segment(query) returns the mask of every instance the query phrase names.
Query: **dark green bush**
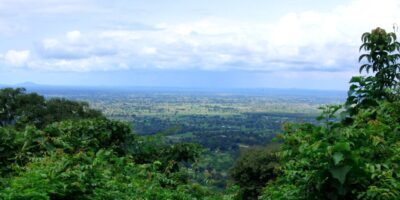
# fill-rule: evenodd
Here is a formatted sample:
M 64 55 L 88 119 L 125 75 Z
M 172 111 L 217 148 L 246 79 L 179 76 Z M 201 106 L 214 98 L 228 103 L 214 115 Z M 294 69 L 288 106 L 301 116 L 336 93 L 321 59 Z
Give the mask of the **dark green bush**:
M 246 199 L 256 199 L 261 193 L 262 188 L 264 188 L 268 182 L 274 180 L 278 176 L 279 172 L 279 167 L 277 154 L 279 149 L 279 144 L 271 144 L 265 147 L 259 147 L 247 149 L 242 150 L 239 157 L 230 171 L 230 176 L 236 184 L 240 186 L 245 200 Z
M 194 185 L 186 184 L 174 184 L 175 180 L 168 177 L 163 173 L 158 172 L 158 163 L 137 165 L 133 162 L 131 158 L 118 156 L 113 151 L 105 150 L 100 150 L 97 152 L 82 152 L 75 154 L 67 154 L 61 151 L 56 151 L 49 154 L 49 156 L 35 159 L 30 163 L 16 176 L 5 181 L 7 186 L 0 192 L 0 197 L 5 200 L 24 199 L 128 199 L 167 199 L 188 200 L 193 199 L 197 196 L 206 196 L 206 193 Z M 167 182 L 169 186 L 162 186 Z

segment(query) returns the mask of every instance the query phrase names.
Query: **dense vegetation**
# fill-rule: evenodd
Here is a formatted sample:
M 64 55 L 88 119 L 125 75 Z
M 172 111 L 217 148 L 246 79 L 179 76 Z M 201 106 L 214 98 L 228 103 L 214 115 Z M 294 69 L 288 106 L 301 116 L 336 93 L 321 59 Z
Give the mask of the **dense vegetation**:
M 173 102 L 160 98 L 159 107 L 151 105 L 147 97 L 135 104 L 129 104 L 119 101 L 113 111 L 105 108 L 106 104 L 112 105 L 115 100 L 106 100 L 104 104 L 93 99 L 92 104 L 103 110 L 105 114 L 89 107 L 88 103 L 56 98 L 47 99 L 35 93 L 28 93 L 23 89 L 4 88 L 0 92 L 0 199 L 203 199 L 360 199 L 400 199 L 400 62 L 400 46 L 394 33 L 388 33 L 382 29 L 378 28 L 362 35 L 360 72 L 365 70 L 368 75 L 352 77 L 346 102 L 342 105 L 323 105 L 317 123 L 293 107 L 291 111 L 284 114 L 276 110 L 276 105 L 260 112 L 262 106 L 246 107 L 244 99 L 254 98 L 235 98 L 240 102 L 233 102 L 231 97 L 220 97 L 207 104 L 201 96 L 193 99 L 200 105 L 187 107 L 178 96 Z M 280 124 L 288 121 L 274 143 L 263 146 L 270 140 Z M 145 135 L 135 135 L 131 127 L 131 122 L 140 122 L 137 128 Z M 229 173 L 231 184 L 227 185 L 216 180 L 226 178 Z M 218 186 L 226 190 L 215 190 L 213 186 Z M 144 112 L 132 114 L 138 108 Z M 194 110 L 198 110 L 196 115 L 188 115 Z M 233 155 L 239 156 L 235 164 Z M 125 122 L 112 120 L 122 118 Z M 155 113 L 165 113 L 161 117 Z M 158 123 L 158 127 L 151 126 Z
M 0 199 L 197 199 L 203 198 L 214 199 L 232 199 L 235 195 L 234 190 L 231 196 L 212 193 L 206 188 L 190 180 L 187 167 L 196 160 L 202 150 L 199 145 L 189 143 L 168 144 L 158 137 L 140 137 L 132 133 L 130 126 L 125 123 L 106 119 L 98 112 L 88 108 L 87 104 L 60 99 L 45 100 L 42 96 L 32 93 L 26 94 L 23 89 L 15 89 L 7 88 L 0 91 L 3 99 L 2 111 L 0 133 Z M 21 118 L 26 122 L 24 127 L 21 122 Z M 59 109 L 56 113 L 54 108 Z
M 284 129 L 284 133 L 280 136 L 283 142 L 279 156 L 281 163 L 282 174 L 275 180 L 269 183 L 263 192 L 261 199 L 400 199 L 400 128 L 400 119 L 399 72 L 400 66 L 398 62 L 400 45 L 397 41 L 395 33 L 386 33 L 384 29 L 377 28 L 362 36 L 363 45 L 359 48 L 364 51 L 359 60 L 364 62 L 359 71 L 372 70 L 373 75 L 352 77 L 348 100 L 344 106 L 328 106 L 324 108 L 320 118 L 324 123 L 319 126 L 308 124 L 287 124 Z M 341 112 L 340 120 L 333 120 L 338 117 L 337 112 Z
M 241 154 L 230 171 L 230 175 L 234 182 L 241 187 L 242 194 L 244 199 L 257 199 L 266 183 L 271 180 L 275 179 L 280 173 L 279 168 L 279 161 L 277 155 L 279 148 L 279 144 L 273 143 L 265 147 L 255 147 L 243 150 Z
M 18 88 L 14 89 L 10 88 L 5 88 L 0 91 L 0 126 L 14 125 L 21 128 L 27 125 L 33 125 L 37 127 L 42 128 L 51 123 L 68 119 L 100 118 L 104 117 L 101 112 L 93 109 L 90 109 L 88 103 L 72 101 L 61 98 L 53 98 L 49 100 L 45 100 L 45 98 L 35 93 L 26 93 L 25 88 Z

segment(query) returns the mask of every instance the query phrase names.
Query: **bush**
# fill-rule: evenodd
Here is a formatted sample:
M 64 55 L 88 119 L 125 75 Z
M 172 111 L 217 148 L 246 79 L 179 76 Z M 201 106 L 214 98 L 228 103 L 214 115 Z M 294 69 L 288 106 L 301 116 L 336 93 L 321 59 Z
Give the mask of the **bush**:
M 400 158 L 400 102 L 380 102 L 378 108 L 371 108 L 358 113 L 354 118 L 354 123 L 350 126 L 343 126 L 339 123 L 334 123 L 328 126 L 317 126 L 309 124 L 288 124 L 281 136 L 284 141 L 280 155 L 283 173 L 277 180 L 266 187 L 262 199 L 400 199 L 400 172 L 399 168 Z
M 279 144 L 272 144 L 265 147 L 261 147 L 246 149 L 242 151 L 239 157 L 230 171 L 230 176 L 236 184 L 240 186 L 245 200 L 246 199 L 256 199 L 260 194 L 263 187 L 270 181 L 274 180 L 277 176 L 279 172 L 279 167 L 277 153 L 279 149 Z
M 201 196 L 205 195 L 193 185 L 183 184 L 174 184 L 176 181 L 157 171 L 158 163 L 140 165 L 133 163 L 131 158 L 117 156 L 114 151 L 104 150 L 100 150 L 97 152 L 83 152 L 76 154 L 67 154 L 61 151 L 56 151 L 45 157 L 36 159 L 30 163 L 16 176 L 5 181 L 7 186 L 0 192 L 0 197 L 5 200 L 20 199 L 128 199 L 167 199 L 188 200 L 193 199 L 197 196 Z M 167 182 L 169 186 L 162 186 Z

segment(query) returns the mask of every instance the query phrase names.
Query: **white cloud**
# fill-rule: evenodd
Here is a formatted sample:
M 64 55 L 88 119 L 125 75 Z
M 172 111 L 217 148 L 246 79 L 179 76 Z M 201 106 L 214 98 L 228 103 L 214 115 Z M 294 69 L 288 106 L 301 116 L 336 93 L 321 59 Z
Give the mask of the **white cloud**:
M 61 59 L 39 60 L 33 61 L 28 64 L 28 68 L 36 70 L 55 71 L 64 71 L 81 72 L 100 71 L 119 70 L 123 70 L 127 69 L 124 63 L 119 63 L 114 60 L 106 58 L 94 56 L 80 59 L 71 59 L 73 60 L 66 59 Z
M 156 54 L 157 53 L 157 49 L 153 47 L 144 47 L 142 50 L 144 54 Z
M 71 13 L 76 13 L 100 11 L 99 9 L 95 9 L 90 5 L 90 1 L 80 0 L 57 1 L 51 0 L 0 0 L 0 10 L 5 11 L 15 10 L 19 10 L 19 11 L 23 10 L 25 14 L 32 13 L 48 13 L 52 14 Z
M 4 59 L 6 63 L 14 66 L 20 67 L 25 65 L 30 57 L 30 51 L 26 50 L 20 51 L 13 50 L 8 50 L 4 56 Z
M 69 40 L 67 41 L 73 42 L 77 42 L 81 37 L 81 32 L 77 30 L 73 31 L 71 31 L 66 33 L 66 38 Z
M 54 48 L 59 44 L 58 40 L 54 39 L 44 39 L 42 43 L 43 43 L 43 47 L 46 49 L 50 49 Z
M 199 20 L 182 23 L 160 23 L 153 25 L 154 29 L 137 30 L 133 29 L 111 29 L 105 28 L 88 31 L 73 30 L 67 32 L 60 37 L 47 38 L 42 41 L 41 46 L 37 49 L 39 57 L 34 60 L 30 59 L 32 69 L 42 68 L 46 70 L 84 71 L 107 70 L 117 70 L 131 68 L 192 69 L 219 70 L 228 70 L 232 69 L 266 71 L 357 71 L 358 46 L 360 45 L 360 35 L 364 32 L 379 26 L 390 30 L 394 22 L 400 23 L 400 2 L 395 0 L 353 0 L 349 4 L 333 8 L 328 12 L 311 11 L 287 13 L 274 23 L 241 21 L 209 17 Z M 22 63 L 26 62 L 29 57 L 29 50 L 25 59 Z

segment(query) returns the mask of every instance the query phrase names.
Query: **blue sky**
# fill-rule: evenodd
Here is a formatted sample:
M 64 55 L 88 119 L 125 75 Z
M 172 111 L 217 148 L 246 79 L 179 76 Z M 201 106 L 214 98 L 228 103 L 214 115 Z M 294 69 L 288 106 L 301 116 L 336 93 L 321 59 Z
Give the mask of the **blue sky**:
M 357 60 L 361 34 L 378 26 L 391 30 L 394 22 L 400 24 L 400 2 L 395 0 L 337 0 L 327 1 L 305 0 L 283 0 L 279 1 L 263 0 L 148 0 L 144 1 L 132 0 L 109 1 L 103 0 L 0 0 L 0 84 L 14 84 L 24 82 L 32 82 L 49 85 L 140 86 L 246 88 L 298 88 L 346 90 L 351 76 L 357 74 L 358 65 Z

